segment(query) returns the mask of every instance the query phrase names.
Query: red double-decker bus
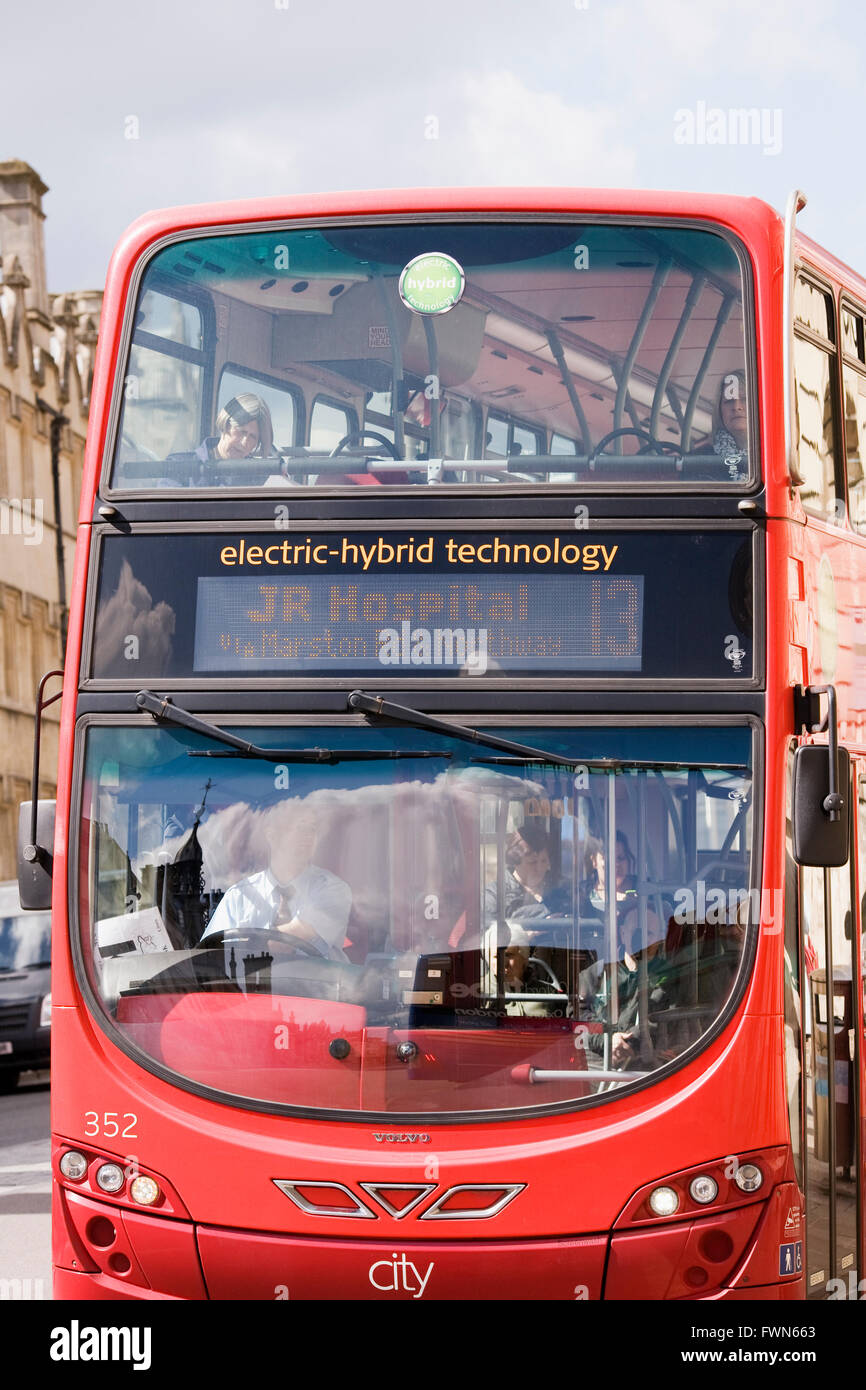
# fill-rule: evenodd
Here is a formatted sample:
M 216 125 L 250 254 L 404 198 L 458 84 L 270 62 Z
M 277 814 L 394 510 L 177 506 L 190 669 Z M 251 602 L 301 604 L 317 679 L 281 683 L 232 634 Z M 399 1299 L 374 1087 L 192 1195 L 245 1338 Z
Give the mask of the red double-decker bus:
M 855 1297 L 863 1261 L 862 902 L 866 876 L 866 464 L 866 283 L 796 231 L 797 196 L 784 218 L 753 198 L 536 189 L 339 195 L 188 208 L 145 216 L 124 236 L 109 269 L 92 406 L 65 677 L 53 866 L 47 805 L 25 826 L 21 892 L 38 906 L 53 867 L 54 1268 L 60 1299 L 788 1299 Z

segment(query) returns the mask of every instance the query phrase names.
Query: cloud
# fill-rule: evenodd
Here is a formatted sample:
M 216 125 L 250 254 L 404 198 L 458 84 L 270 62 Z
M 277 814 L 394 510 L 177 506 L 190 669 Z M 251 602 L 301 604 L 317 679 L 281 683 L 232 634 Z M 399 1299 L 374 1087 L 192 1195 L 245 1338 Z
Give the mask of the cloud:
M 485 74 L 466 76 L 463 81 L 464 137 L 461 173 L 465 180 L 484 184 L 527 185 L 558 184 L 628 186 L 634 181 L 636 153 L 623 136 L 620 119 L 615 109 L 598 104 L 592 108 L 572 105 L 556 92 L 532 90 L 511 71 L 503 69 Z
M 726 0 L 720 4 L 695 4 L 693 0 L 642 0 L 637 14 L 632 7 L 615 6 L 607 16 L 609 41 L 613 30 L 622 35 L 627 24 L 641 35 L 640 45 L 630 55 L 650 78 L 699 80 L 715 87 L 738 84 L 743 79 L 760 78 L 764 81 L 833 72 L 834 79 L 852 69 L 852 50 L 834 30 L 834 0 L 817 7 L 812 0 L 763 0 L 759 6 L 751 0 Z M 608 42 L 605 50 L 613 56 L 618 50 Z

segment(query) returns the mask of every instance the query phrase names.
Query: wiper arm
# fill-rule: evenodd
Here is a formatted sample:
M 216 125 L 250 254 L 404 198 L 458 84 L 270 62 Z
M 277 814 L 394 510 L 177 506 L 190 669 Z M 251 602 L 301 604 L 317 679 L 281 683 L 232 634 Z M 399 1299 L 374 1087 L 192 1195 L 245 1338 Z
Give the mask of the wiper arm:
M 616 769 L 623 765 L 619 759 L 599 759 L 569 758 L 532 746 L 505 739 L 465 726 L 458 725 L 388 701 L 357 689 L 348 696 L 347 704 L 350 709 L 395 720 L 400 723 L 444 734 L 450 737 L 493 747 L 518 756 L 513 758 L 483 758 L 475 761 L 517 763 L 538 762 L 567 767 L 590 767 L 605 770 Z
M 689 771 L 713 769 L 749 775 L 750 769 L 744 764 L 706 763 L 678 761 L 654 761 L 613 758 L 568 758 L 552 752 L 506 739 L 466 726 L 456 725 L 436 717 L 388 701 L 357 689 L 349 695 L 347 702 L 350 709 L 395 720 L 401 723 L 441 733 L 456 738 L 505 750 L 514 756 L 494 756 L 475 758 L 473 762 L 502 765 L 523 765 L 540 762 L 552 765 L 603 771 L 630 769 Z
M 272 762 L 286 762 L 331 764 L 343 761 L 365 761 L 410 758 L 451 758 L 451 753 L 430 750 L 376 749 L 334 749 L 319 747 L 300 749 L 295 748 L 281 749 L 263 747 L 237 737 L 220 728 L 190 714 L 167 698 L 162 698 L 149 691 L 140 691 L 136 696 L 136 705 L 142 710 L 150 713 L 156 721 L 163 720 L 229 745 L 228 751 L 202 750 L 189 750 L 188 755 L 200 757 L 241 757 L 256 758 Z

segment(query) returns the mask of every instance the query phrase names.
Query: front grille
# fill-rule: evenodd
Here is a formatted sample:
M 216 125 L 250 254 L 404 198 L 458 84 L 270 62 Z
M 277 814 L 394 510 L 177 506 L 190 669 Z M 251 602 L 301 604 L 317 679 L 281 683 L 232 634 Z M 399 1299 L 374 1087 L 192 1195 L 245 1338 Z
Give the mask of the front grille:
M 0 1039 L 12 1033 L 24 1031 L 28 1026 L 31 1004 L 26 1002 L 4 1005 L 0 1006 Z

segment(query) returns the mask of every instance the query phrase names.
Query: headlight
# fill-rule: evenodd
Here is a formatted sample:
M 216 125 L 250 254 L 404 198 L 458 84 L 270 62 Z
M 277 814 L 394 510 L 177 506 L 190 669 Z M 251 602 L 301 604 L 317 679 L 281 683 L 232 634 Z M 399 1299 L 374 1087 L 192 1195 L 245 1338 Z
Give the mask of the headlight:
M 51 1027 L 51 994 L 49 993 L 42 998 L 40 1011 L 39 1024 L 40 1027 Z
M 751 1162 L 738 1166 L 735 1176 L 735 1182 L 740 1189 L 745 1192 L 754 1192 L 760 1187 L 763 1181 L 763 1175 L 761 1169 Z
M 692 1179 L 689 1189 L 692 1199 L 699 1204 L 708 1204 L 713 1202 L 718 1194 L 718 1185 L 714 1178 L 709 1175 L 703 1174 Z
M 123 1170 L 119 1165 L 112 1163 L 106 1163 L 99 1167 L 96 1173 L 96 1182 L 101 1189 L 108 1193 L 115 1193 L 124 1187 L 125 1178 Z
M 60 1169 L 64 1176 L 73 1181 L 81 1181 L 86 1174 L 88 1165 L 86 1157 L 78 1151 L 71 1150 L 64 1153 L 59 1162 Z
M 654 1214 L 658 1216 L 669 1216 L 674 1214 L 679 1206 L 679 1196 L 673 1188 L 666 1186 L 659 1186 L 653 1190 L 648 1199 L 649 1205 Z

